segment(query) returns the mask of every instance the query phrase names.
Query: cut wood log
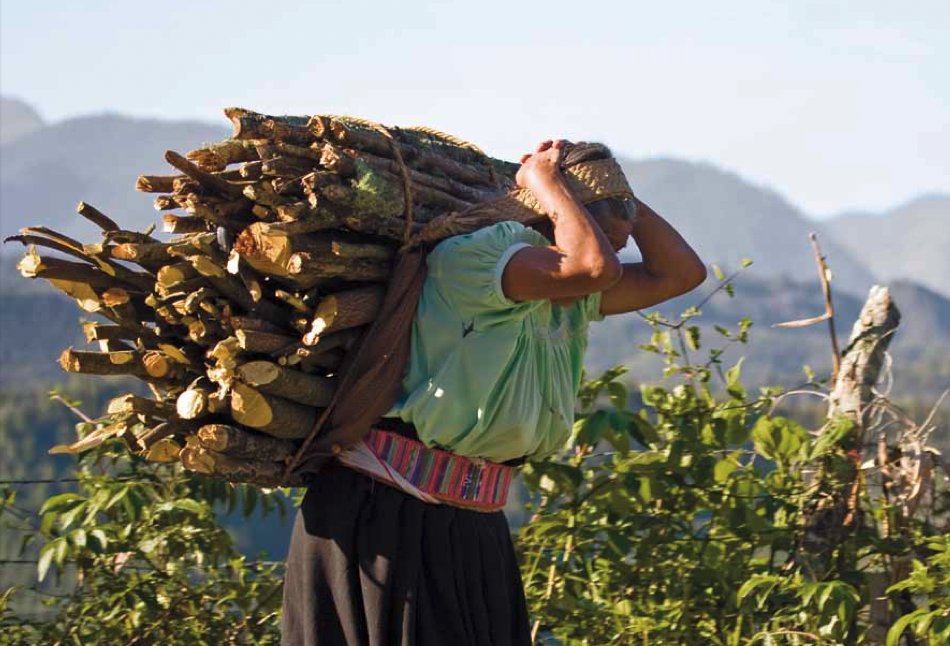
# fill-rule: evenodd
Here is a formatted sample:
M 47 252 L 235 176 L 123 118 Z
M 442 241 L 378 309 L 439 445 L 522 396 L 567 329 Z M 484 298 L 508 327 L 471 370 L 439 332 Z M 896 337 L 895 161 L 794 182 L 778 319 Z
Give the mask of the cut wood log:
M 247 483 L 266 488 L 272 488 L 286 486 L 301 486 L 305 484 L 301 477 L 292 475 L 287 481 L 283 479 L 285 463 L 233 457 L 198 446 L 188 445 L 180 451 L 180 459 L 185 468 L 195 472 L 217 477 L 236 483 Z
M 260 392 L 279 396 L 298 403 L 313 407 L 325 407 L 331 400 L 336 387 L 333 380 L 304 373 L 297 370 L 282 367 L 269 361 L 254 361 L 237 366 L 237 374 L 240 379 Z
M 263 393 L 245 384 L 239 382 L 234 384 L 231 395 L 231 413 L 234 420 L 241 424 L 279 438 L 290 439 L 300 439 L 306 437 L 316 421 L 317 410 L 283 398 Z
M 253 181 L 260 180 L 263 176 L 263 161 L 258 160 L 242 164 L 239 171 L 242 180 Z
M 180 394 L 176 401 L 176 411 L 179 418 L 186 420 L 193 420 L 227 409 L 227 403 L 226 398 L 222 396 L 215 390 L 201 386 L 191 386 Z
M 234 127 L 232 137 L 239 140 L 258 139 L 263 139 L 301 145 L 308 145 L 317 140 L 307 127 L 308 117 L 285 116 L 277 117 L 257 113 L 237 108 L 230 108 L 225 110 L 225 114 L 231 121 Z
M 337 235 L 316 234 L 287 236 L 272 234 L 269 225 L 262 223 L 255 223 L 243 230 L 235 244 L 235 249 L 253 266 L 259 266 L 261 271 L 274 275 L 287 275 L 290 271 L 282 272 L 282 268 L 286 269 L 293 255 L 300 253 L 318 257 L 330 257 L 330 263 L 335 259 L 361 259 L 387 261 L 393 257 L 395 251 L 388 246 L 366 242 L 356 242 Z
M 412 162 L 415 167 L 425 170 L 439 172 L 457 181 L 478 186 L 495 187 L 497 180 L 487 164 L 483 166 L 468 166 L 442 155 L 427 152 L 404 143 L 397 143 L 404 160 Z M 360 149 L 385 158 L 393 158 L 394 154 L 389 141 L 380 133 L 348 125 L 339 120 L 334 119 L 330 125 L 331 135 L 334 141 L 342 147 Z
M 258 154 L 254 142 L 235 139 L 228 139 L 221 142 L 215 143 L 204 148 L 193 150 L 186 154 L 186 158 L 194 163 L 199 169 L 209 172 L 224 171 L 229 164 L 258 160 Z
M 173 214 L 167 214 L 163 216 L 163 230 L 167 233 L 181 234 L 205 232 L 208 231 L 209 225 L 207 219 L 196 216 L 180 216 Z
M 143 397 L 132 394 L 127 394 L 110 400 L 107 407 L 107 413 L 113 415 L 126 415 L 130 414 L 141 415 L 151 418 L 156 418 L 166 420 L 175 415 L 175 407 L 171 403 Z
M 263 320 L 251 317 L 238 315 L 232 315 L 226 319 L 230 327 L 235 330 L 242 330 L 282 335 L 286 336 L 290 332 L 284 326 L 276 325 Z
M 173 379 L 181 375 L 182 371 L 178 362 L 172 360 L 162 352 L 153 350 L 146 352 L 142 358 L 142 362 L 148 375 L 156 379 Z
M 91 205 L 81 201 L 77 207 L 77 213 L 83 217 L 97 225 L 104 232 L 119 230 L 121 228 L 113 220 Z
M 136 435 L 136 443 L 143 451 L 147 451 L 158 442 L 167 438 L 182 438 L 183 444 L 183 438 L 196 432 L 199 426 L 197 422 L 187 420 L 173 419 L 157 425 L 142 432 Z M 182 443 L 176 443 L 180 447 Z
M 118 278 L 133 285 L 142 290 L 150 290 L 151 277 L 145 273 L 137 272 L 112 261 L 107 258 L 101 258 L 86 251 L 85 246 L 78 247 L 65 244 L 58 240 L 38 235 L 27 234 L 7 237 L 4 242 L 14 241 L 26 245 L 31 245 L 46 247 L 92 264 L 105 273 Z
M 294 253 L 289 258 L 286 268 L 288 273 L 287 277 L 293 280 L 299 288 L 305 290 L 320 284 L 326 278 L 339 278 L 351 281 L 384 282 L 389 278 L 391 270 L 388 263 L 381 263 L 364 259 L 355 259 L 333 256 L 324 256 L 320 257 L 305 253 Z
M 301 177 L 313 171 L 318 166 L 319 162 L 313 159 L 285 156 L 278 156 L 263 161 L 261 169 L 262 173 L 266 175 L 281 177 Z
M 130 243 L 137 244 L 147 244 L 160 242 L 159 240 L 151 236 L 150 232 L 154 227 L 154 225 L 149 227 L 148 232 L 142 232 L 120 229 L 103 233 L 103 240 L 105 243 L 118 244 Z
M 95 290 L 104 291 L 112 287 L 121 287 L 131 291 L 136 291 L 135 286 L 120 280 L 116 277 L 88 264 L 74 262 L 51 256 L 41 256 L 35 249 L 31 248 L 16 266 L 24 277 L 62 280 L 85 283 Z
M 381 306 L 386 291 L 380 286 L 370 286 L 329 295 L 321 300 L 311 321 L 309 329 L 303 340 L 306 345 L 315 345 L 321 335 L 364 325 L 374 320 Z
M 248 352 L 264 354 L 274 354 L 289 351 L 299 345 L 299 339 L 279 334 L 248 329 L 237 329 L 235 334 L 240 348 Z
M 333 371 L 338 369 L 341 365 L 345 354 L 343 350 L 339 348 L 327 350 L 315 350 L 311 348 L 299 348 L 295 356 L 298 360 L 297 363 L 303 371 L 311 371 L 320 370 Z
M 78 351 L 70 347 L 62 352 L 59 361 L 61 366 L 66 372 L 99 375 L 131 375 L 143 378 L 149 377 L 142 363 L 142 353 L 131 351 L 110 352 L 106 353 Z
M 232 184 L 221 178 L 198 168 L 195 164 L 173 151 L 168 150 L 165 154 L 165 160 L 171 165 L 195 181 L 208 190 L 231 199 L 236 199 L 242 196 L 241 188 Z
M 201 276 L 190 261 L 180 261 L 165 265 L 157 272 L 156 283 L 161 286 L 166 288 L 170 288 L 191 279 Z
M 249 200 L 237 200 L 215 204 L 209 204 L 198 201 L 196 197 L 190 196 L 184 200 L 184 208 L 192 215 L 203 219 L 215 226 L 221 226 L 238 233 L 243 227 L 252 222 L 253 217 L 250 213 L 253 203 Z
M 180 453 L 183 445 L 171 437 L 165 437 L 151 444 L 150 447 L 143 452 L 143 456 L 147 461 L 161 463 L 169 463 L 178 461 Z
M 171 210 L 184 207 L 184 200 L 179 201 L 178 197 L 171 195 L 159 195 L 154 198 L 153 203 L 154 208 L 159 211 Z
M 95 322 L 88 322 L 83 324 L 83 329 L 85 337 L 88 343 L 99 341 L 128 340 L 135 340 L 138 336 L 138 331 L 123 326 L 106 324 Z
M 140 175 L 137 179 L 135 187 L 136 191 L 151 193 L 170 193 L 174 191 L 174 185 L 175 181 L 184 177 L 179 175 Z
M 245 458 L 252 458 L 259 461 L 276 462 L 282 462 L 292 457 L 298 445 L 292 441 L 279 439 L 266 435 L 224 424 L 210 424 L 201 427 L 197 433 L 198 440 L 203 448 L 234 457 Z
M 169 249 L 173 246 L 168 243 L 155 242 L 146 244 L 126 243 L 115 245 L 108 248 L 112 258 L 136 263 L 148 269 L 158 269 L 165 263 L 172 261 Z

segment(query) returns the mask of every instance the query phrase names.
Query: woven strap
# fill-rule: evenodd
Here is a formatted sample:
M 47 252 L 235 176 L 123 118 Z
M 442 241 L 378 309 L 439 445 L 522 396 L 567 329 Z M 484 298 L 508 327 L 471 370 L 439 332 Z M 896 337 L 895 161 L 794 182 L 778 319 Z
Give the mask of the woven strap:
M 514 468 L 480 459 L 467 458 L 447 451 L 427 447 L 422 443 L 390 431 L 373 428 L 360 444 L 342 453 L 338 458 L 341 463 L 429 503 L 442 504 L 487 512 L 498 511 L 505 506 Z

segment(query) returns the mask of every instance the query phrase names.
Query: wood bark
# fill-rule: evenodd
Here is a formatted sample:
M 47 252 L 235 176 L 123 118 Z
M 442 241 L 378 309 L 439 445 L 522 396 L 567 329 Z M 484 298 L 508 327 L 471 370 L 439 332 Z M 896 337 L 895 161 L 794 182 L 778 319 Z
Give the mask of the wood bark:
M 136 442 L 141 449 L 146 452 L 159 441 L 176 437 L 183 438 L 195 432 L 198 427 L 198 423 L 189 420 L 171 419 L 146 430 L 136 435 Z
M 137 179 L 135 187 L 136 191 L 151 193 L 170 193 L 174 191 L 175 181 L 183 177 L 179 175 L 140 175 Z
M 287 439 L 300 439 L 306 437 L 316 420 L 317 410 L 283 398 L 263 393 L 245 384 L 239 382 L 234 384 L 231 395 L 231 413 L 234 420 L 243 425 L 259 430 L 272 436 Z
M 303 340 L 306 345 L 314 345 L 322 335 L 364 325 L 374 320 L 381 306 L 386 291 L 380 286 L 370 286 L 329 295 L 321 300 L 311 321 L 309 329 Z
M 204 148 L 193 150 L 186 154 L 186 158 L 195 164 L 199 169 L 209 172 L 215 172 L 224 171 L 228 165 L 235 163 L 254 161 L 258 159 L 258 155 L 256 147 L 253 143 L 245 140 L 228 139 L 221 142 L 215 143 Z
M 70 346 L 62 352 L 59 361 L 61 366 L 66 372 L 99 375 L 131 375 L 145 379 L 149 376 L 144 367 L 141 353 L 133 351 L 110 352 L 104 353 L 73 350 Z
M 81 201 L 77 207 L 77 213 L 96 225 L 104 232 L 119 230 L 121 228 L 113 220 L 91 205 Z
M 299 339 L 269 332 L 246 329 L 239 329 L 234 332 L 240 348 L 249 352 L 264 354 L 273 354 L 287 351 L 299 344 Z
M 246 483 L 262 487 L 272 488 L 283 486 L 302 486 L 305 482 L 298 476 L 292 476 L 287 481 L 283 480 L 285 465 L 281 462 L 273 462 L 233 457 L 197 446 L 187 446 L 181 450 L 180 457 L 183 466 L 192 471 L 221 478 L 234 483 Z
M 127 394 L 110 400 L 107 407 L 107 413 L 116 415 L 123 414 L 133 414 L 166 420 L 175 415 L 175 407 L 168 402 L 147 398 L 132 394 Z
M 335 390 L 335 385 L 333 380 L 304 373 L 297 370 L 286 368 L 268 361 L 254 361 L 240 365 L 237 369 L 237 375 L 243 381 L 263 393 L 274 395 L 311 407 L 324 407 L 329 404 Z
M 165 152 L 165 160 L 171 165 L 195 181 L 208 190 L 231 199 L 236 199 L 242 196 L 241 188 L 221 178 L 200 169 L 193 163 L 175 152 L 170 150 Z
M 276 438 L 233 426 L 222 424 L 210 424 L 201 427 L 197 433 L 198 440 L 203 448 L 234 457 L 243 458 L 250 458 L 261 461 L 272 462 L 282 462 L 292 457 L 296 450 L 297 446 L 296 442 Z
M 206 232 L 209 226 L 208 221 L 204 218 L 196 216 L 180 216 L 173 214 L 167 214 L 163 216 L 163 231 L 167 233 L 182 234 Z

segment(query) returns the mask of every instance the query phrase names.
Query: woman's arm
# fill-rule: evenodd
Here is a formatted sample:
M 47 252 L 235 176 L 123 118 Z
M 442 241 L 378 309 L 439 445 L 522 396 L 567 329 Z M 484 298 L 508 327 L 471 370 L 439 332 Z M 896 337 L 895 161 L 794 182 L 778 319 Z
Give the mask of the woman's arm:
M 637 199 L 637 216 L 631 228 L 631 233 L 643 258 L 643 262 L 623 263 L 623 273 L 619 280 L 600 295 L 600 313 L 605 316 L 638 310 L 667 300 L 696 288 L 706 280 L 706 266 L 681 235 L 651 208 Z
M 692 248 L 672 226 L 642 201 L 637 200 L 637 216 L 634 221 L 631 234 L 641 253 L 643 260 L 638 263 L 623 263 L 621 278 L 601 295 L 600 312 L 604 315 L 618 314 L 646 308 L 692 290 L 704 282 L 707 272 L 705 265 Z
M 516 178 L 518 185 L 530 189 L 553 223 L 555 247 L 527 247 L 516 252 L 507 263 L 502 275 L 502 286 L 505 296 L 515 301 L 554 299 L 582 296 L 607 289 L 621 278 L 622 267 L 606 236 L 580 202 L 571 193 L 558 166 L 563 141 L 541 143 L 535 153 L 522 159 L 522 166 Z

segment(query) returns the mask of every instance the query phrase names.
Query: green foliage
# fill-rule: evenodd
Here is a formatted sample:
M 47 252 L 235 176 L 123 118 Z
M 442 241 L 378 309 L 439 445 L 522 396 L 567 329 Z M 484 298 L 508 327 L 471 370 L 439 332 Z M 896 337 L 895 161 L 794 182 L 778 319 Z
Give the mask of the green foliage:
M 247 487 L 231 488 L 183 471 L 179 465 L 150 464 L 133 457 L 116 439 L 80 456 L 77 490 L 49 497 L 40 509 L 38 526 L 24 537 L 23 550 L 38 542 L 37 581 L 32 590 L 48 597 L 49 619 L 28 619 L 14 614 L 9 606 L 16 589 L 10 588 L 0 598 L 0 643 L 207 644 L 279 644 L 278 618 L 282 581 L 279 563 L 246 560 L 235 548 L 230 536 L 213 511 L 219 505 L 242 508 L 247 518 L 260 503 L 268 513 L 283 505 L 280 496 L 260 493 Z M 15 508 L 16 494 L 8 492 L 0 505 L 0 515 L 7 515 Z M 43 583 L 67 587 L 65 594 L 50 596 Z
M 912 571 L 908 577 L 889 588 L 888 593 L 906 591 L 928 600 L 915 610 L 899 618 L 888 631 L 886 646 L 897 646 L 902 635 L 906 632 L 913 633 L 917 638 L 926 639 L 931 644 L 950 644 L 950 536 L 941 536 L 920 537 L 916 547 L 928 555 L 925 560 L 916 559 L 912 560 Z
M 699 311 L 691 307 L 677 323 L 652 313 L 644 317 L 655 329 L 648 350 L 665 356 L 667 375 L 679 381 L 641 386 L 639 400 L 631 408 L 622 383 L 623 369 L 614 369 L 583 385 L 572 442 L 556 461 L 530 464 L 525 469 L 525 482 L 531 493 L 533 517 L 516 538 L 531 614 L 536 618 L 539 643 L 593 645 L 621 644 L 742 646 L 756 644 L 858 645 L 868 636 L 871 572 L 915 548 L 903 535 L 881 536 L 872 524 L 861 526 L 837 545 L 827 570 L 817 569 L 805 529 L 810 513 L 836 486 L 854 479 L 855 424 L 844 418 L 830 421 L 817 438 L 794 420 L 773 411 L 780 388 L 764 388 L 750 395 L 741 382 L 742 361 L 724 370 L 722 348 L 712 350 L 701 364 L 688 361 L 689 353 L 702 347 L 698 332 L 684 324 Z M 916 566 L 911 578 L 889 590 L 893 609 L 902 589 L 931 600 L 903 623 L 936 645 L 947 629 L 947 541 L 942 536 L 927 543 L 934 556 Z M 751 324 L 744 319 L 735 330 L 720 329 L 720 336 L 733 343 L 744 344 Z M 883 501 L 863 495 L 860 502 L 873 520 L 886 512 Z M 918 528 L 932 536 L 933 526 Z

